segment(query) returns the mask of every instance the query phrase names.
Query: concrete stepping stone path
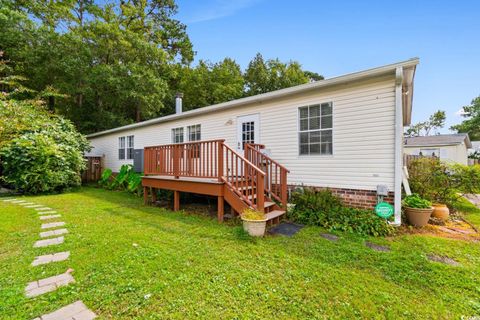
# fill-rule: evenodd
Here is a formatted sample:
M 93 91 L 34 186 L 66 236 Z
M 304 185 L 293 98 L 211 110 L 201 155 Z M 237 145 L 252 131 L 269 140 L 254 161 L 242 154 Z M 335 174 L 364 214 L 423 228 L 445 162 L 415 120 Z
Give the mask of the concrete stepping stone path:
M 34 205 L 24 206 L 27 208 L 32 208 L 43 207 L 43 205 L 40 205 L 36 204 Z
M 25 200 L 16 200 L 12 201 L 12 203 L 18 204 L 26 202 Z
M 54 222 L 52 223 L 48 223 L 42 224 L 41 229 L 48 229 L 58 227 L 64 226 L 67 223 L 63 222 Z
M 367 241 L 365 244 L 365 245 L 373 250 L 381 252 L 387 252 L 391 251 L 390 247 L 382 245 L 375 244 L 371 242 Z
M 56 311 L 42 316 L 32 320 L 90 320 L 96 318 L 95 313 L 88 309 L 83 302 L 79 300 Z
M 34 205 L 36 203 L 29 202 L 25 202 L 23 203 L 18 204 L 22 206 Z
M 52 208 L 46 207 L 38 207 L 34 209 L 37 211 L 45 211 L 52 210 Z
M 3 202 L 11 202 L 17 200 L 16 198 L 10 198 L 6 199 L 3 199 Z
M 63 261 L 69 258 L 70 253 L 71 252 L 67 251 L 65 252 L 61 252 L 53 254 L 44 255 L 35 257 L 34 261 L 32 262 L 32 266 L 36 266 L 46 264 L 53 262 L 56 262 Z
M 45 247 L 49 246 L 58 245 L 64 242 L 64 237 L 62 236 L 60 237 L 42 240 L 38 240 L 34 245 L 35 248 L 41 247 Z
M 68 233 L 68 230 L 66 229 L 56 229 L 58 230 L 54 230 L 42 232 L 40 233 L 40 237 L 43 238 L 54 236 L 56 236 Z
M 62 274 L 43 279 L 36 281 L 30 282 L 27 286 L 25 290 L 25 295 L 28 297 L 34 297 L 46 293 L 54 291 L 59 287 L 68 285 L 70 283 L 74 282 L 74 279 L 69 272 L 67 272 Z
M 330 241 L 336 242 L 337 240 L 338 242 L 339 237 L 335 235 L 327 233 L 321 233 L 320 236 Z
M 40 211 L 36 213 L 40 214 L 38 215 L 47 214 L 55 214 L 58 212 L 56 211 Z
M 47 215 L 38 217 L 42 220 L 45 220 L 57 218 L 61 217 L 61 215 L 59 214 L 55 215 Z

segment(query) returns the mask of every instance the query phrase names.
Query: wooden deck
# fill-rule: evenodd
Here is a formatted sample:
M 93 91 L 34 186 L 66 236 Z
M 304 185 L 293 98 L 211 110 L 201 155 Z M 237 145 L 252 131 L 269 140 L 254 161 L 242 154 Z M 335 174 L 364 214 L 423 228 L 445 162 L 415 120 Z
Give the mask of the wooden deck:
M 144 149 L 144 168 L 145 174 L 142 178 L 142 185 L 144 189 L 144 202 L 156 201 L 156 189 L 172 190 L 174 194 L 174 210 L 180 210 L 180 192 L 187 192 L 218 197 L 218 220 L 223 221 L 225 201 L 230 204 L 234 213 L 238 214 L 247 208 L 252 208 L 266 213 L 268 219 L 274 222 L 278 222 L 281 216 L 285 214 L 287 201 L 287 176 L 288 170 L 272 159 L 260 152 L 262 145 L 245 145 L 245 154 L 241 155 L 225 144 L 224 139 L 148 147 Z

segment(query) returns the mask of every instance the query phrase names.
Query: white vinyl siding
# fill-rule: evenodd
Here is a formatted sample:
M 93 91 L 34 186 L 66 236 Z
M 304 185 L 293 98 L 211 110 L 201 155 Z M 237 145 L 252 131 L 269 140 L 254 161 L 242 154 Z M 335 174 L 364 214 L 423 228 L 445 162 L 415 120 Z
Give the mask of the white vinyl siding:
M 237 145 L 237 117 L 246 115 L 259 114 L 259 143 L 265 144 L 272 157 L 290 170 L 287 183 L 338 188 L 376 190 L 377 184 L 386 184 L 392 191 L 394 187 L 395 105 L 395 79 L 393 75 L 352 83 L 347 86 L 325 88 L 284 98 L 258 103 L 254 102 L 250 105 L 213 112 L 124 131 L 124 135 L 135 134 L 136 148 L 172 143 L 172 128 L 185 128 L 193 124 L 201 124 L 201 140 L 226 139 L 225 143 L 232 147 Z M 319 104 L 331 101 L 333 109 L 332 114 L 333 131 L 332 136 L 333 154 L 329 156 L 307 156 L 299 155 L 299 107 Z M 105 154 L 105 166 L 117 172 L 123 162 L 117 160 L 114 140 L 116 136 L 112 134 L 89 139 L 95 148 L 91 151 L 100 154 Z

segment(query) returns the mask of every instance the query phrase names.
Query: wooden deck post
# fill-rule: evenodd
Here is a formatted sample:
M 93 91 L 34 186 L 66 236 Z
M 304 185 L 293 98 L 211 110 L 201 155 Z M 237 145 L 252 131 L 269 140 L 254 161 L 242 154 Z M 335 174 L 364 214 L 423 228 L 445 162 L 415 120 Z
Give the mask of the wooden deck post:
M 217 217 L 219 222 L 223 222 L 224 220 L 224 197 L 222 196 L 218 196 L 217 211 Z
M 180 192 L 178 191 L 174 191 L 174 211 L 179 211 L 180 209 Z
M 287 210 L 288 195 L 287 192 L 288 185 L 287 184 L 287 171 L 283 169 L 281 171 L 280 183 L 281 191 L 281 195 L 282 205 L 284 210 Z
M 257 210 L 263 212 L 264 212 L 264 201 L 265 197 L 264 193 L 265 189 L 264 179 L 264 175 L 259 172 L 257 172 L 257 183 L 256 187 L 257 197 Z
M 148 189 L 145 185 L 143 188 L 143 190 L 144 204 L 147 205 L 148 203 L 148 193 L 149 187 Z

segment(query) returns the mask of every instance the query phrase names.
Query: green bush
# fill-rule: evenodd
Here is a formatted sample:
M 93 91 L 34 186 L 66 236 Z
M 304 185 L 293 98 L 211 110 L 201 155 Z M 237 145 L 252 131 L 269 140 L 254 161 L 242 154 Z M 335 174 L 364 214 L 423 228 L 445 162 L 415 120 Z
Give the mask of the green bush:
M 112 190 L 126 190 L 135 194 L 141 195 L 143 191 L 141 180 L 142 175 L 134 171 L 132 165 L 122 165 L 118 174 L 114 176 L 111 169 L 105 169 L 102 174 L 99 183 L 102 187 Z
M 0 145 L 0 159 L 2 175 L 0 179 L 3 183 L 19 191 L 31 194 L 63 191 L 64 189 L 80 185 L 81 181 L 80 174 L 86 165 L 82 154 L 89 149 L 89 144 L 84 136 L 78 133 L 71 122 L 60 117 L 51 115 L 41 107 L 24 101 L 5 100 L 0 102 L 0 135 L 3 140 Z
M 406 196 L 403 201 L 403 205 L 406 207 L 413 208 L 424 209 L 431 208 L 432 204 L 431 202 L 427 200 L 422 198 L 417 194 L 411 194 L 413 195 Z
M 371 210 L 366 210 L 344 207 L 340 198 L 332 194 L 330 190 L 315 191 L 307 188 L 302 192 L 297 192 L 293 194 L 292 201 L 295 205 L 290 215 L 293 220 L 300 223 L 320 226 L 326 228 L 331 231 L 342 231 L 355 233 L 366 236 L 368 235 L 377 236 L 386 236 L 392 234 L 394 228 L 388 224 L 386 220 L 379 217 Z
M 457 204 L 458 200 L 461 196 L 459 193 L 476 193 L 480 192 L 480 166 L 467 166 L 456 164 L 450 164 L 431 158 L 421 158 L 413 161 L 408 165 L 409 178 L 409 182 L 412 192 L 417 194 L 426 199 L 432 202 L 445 204 L 452 208 Z

